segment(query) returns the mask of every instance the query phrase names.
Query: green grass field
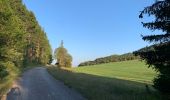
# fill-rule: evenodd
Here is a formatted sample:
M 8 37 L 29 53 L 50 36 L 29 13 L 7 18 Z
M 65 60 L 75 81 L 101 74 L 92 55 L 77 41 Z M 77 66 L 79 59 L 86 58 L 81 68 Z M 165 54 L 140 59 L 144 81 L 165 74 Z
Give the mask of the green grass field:
M 151 85 L 153 79 L 156 74 L 156 72 L 151 69 L 148 69 L 146 65 L 142 62 L 135 60 L 131 61 L 128 61 L 111 63 L 92 66 L 81 67 L 77 68 L 65 69 L 60 69 L 56 67 L 48 67 L 48 71 L 57 79 L 62 81 L 68 86 L 77 90 L 78 91 L 85 97 L 89 100 L 162 100 L 164 96 L 160 95 Z
M 128 80 L 135 81 L 139 82 L 152 84 L 152 81 L 156 74 L 156 73 L 153 69 L 149 68 L 148 67 L 148 66 L 144 64 L 146 63 L 137 60 L 133 60 L 131 61 L 127 61 L 111 63 L 98 65 L 91 66 L 87 66 L 75 68 L 73 68 L 73 71 L 81 73 L 83 73 L 95 75 L 107 77 L 111 78 L 115 78 Z

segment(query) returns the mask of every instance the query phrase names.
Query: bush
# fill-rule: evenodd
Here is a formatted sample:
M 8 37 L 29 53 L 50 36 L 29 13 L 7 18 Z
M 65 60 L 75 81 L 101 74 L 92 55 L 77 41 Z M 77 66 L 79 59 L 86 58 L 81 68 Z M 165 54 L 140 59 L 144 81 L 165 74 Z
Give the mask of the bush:
M 6 67 L 2 64 L 0 64 L 0 80 L 4 79 L 5 77 L 9 75 L 9 74 Z

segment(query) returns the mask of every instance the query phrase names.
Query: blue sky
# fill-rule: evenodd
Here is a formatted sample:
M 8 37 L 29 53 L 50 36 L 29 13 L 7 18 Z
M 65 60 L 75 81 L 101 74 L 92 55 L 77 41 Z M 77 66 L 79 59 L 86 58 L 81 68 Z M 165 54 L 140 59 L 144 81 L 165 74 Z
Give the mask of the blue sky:
M 96 0 L 23 0 L 24 4 L 26 5 L 29 10 L 33 11 L 39 23 L 46 32 L 51 45 L 53 50 L 59 46 L 62 39 L 64 42 L 64 46 L 68 49 L 69 53 L 73 56 L 73 64 L 76 65 L 81 62 L 88 60 L 92 60 L 96 58 L 110 55 L 115 54 L 121 54 L 134 51 L 148 45 L 147 43 L 142 40 L 140 36 L 142 34 L 149 33 L 152 32 L 142 27 L 141 22 L 142 20 L 138 18 L 139 13 L 145 7 L 151 4 L 155 0 Z

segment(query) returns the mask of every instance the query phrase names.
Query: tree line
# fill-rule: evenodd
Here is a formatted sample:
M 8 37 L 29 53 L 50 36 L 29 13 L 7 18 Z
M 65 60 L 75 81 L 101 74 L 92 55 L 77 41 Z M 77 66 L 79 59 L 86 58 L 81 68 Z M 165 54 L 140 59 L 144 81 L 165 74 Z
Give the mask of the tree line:
M 51 49 L 50 45 L 45 32 L 41 27 L 37 21 L 33 13 L 27 9 L 25 5 L 23 5 L 22 0 L 0 0 L 0 80 L 4 78 L 5 76 L 10 75 L 10 68 L 22 69 L 27 66 L 34 64 L 40 64 L 44 65 L 46 64 L 50 64 L 52 60 Z
M 88 61 L 81 63 L 78 65 L 79 67 L 84 66 L 88 66 L 100 64 L 109 63 L 114 62 L 125 61 L 139 59 L 139 56 L 135 56 L 134 54 L 130 53 L 125 53 L 127 54 L 117 55 L 113 55 L 105 57 L 95 59 L 94 61 Z

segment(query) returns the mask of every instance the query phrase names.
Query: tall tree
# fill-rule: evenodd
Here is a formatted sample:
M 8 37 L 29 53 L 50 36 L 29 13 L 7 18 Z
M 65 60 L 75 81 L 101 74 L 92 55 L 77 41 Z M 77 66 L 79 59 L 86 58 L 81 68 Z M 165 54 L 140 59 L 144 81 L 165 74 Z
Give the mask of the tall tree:
M 1 66 L 5 66 L 6 67 L 1 67 L 4 69 L 8 67 L 9 63 L 13 66 L 20 68 L 24 67 L 22 66 L 27 66 L 30 64 L 48 64 L 51 59 L 51 48 L 48 40 L 46 34 L 38 23 L 33 13 L 32 12 L 27 10 L 25 6 L 24 4 L 23 6 L 22 0 L 0 0 L 0 60 Z
M 154 4 L 145 8 L 144 9 L 141 13 L 139 17 L 143 19 L 143 15 L 147 14 L 147 15 L 156 17 L 155 18 L 154 21 L 146 23 L 142 23 L 144 27 L 149 29 L 153 31 L 157 30 L 161 30 L 162 32 L 162 34 L 158 34 L 154 35 L 143 36 L 143 40 L 154 43 L 154 45 L 149 48 L 145 48 L 145 50 L 139 50 L 136 54 L 140 55 L 142 59 L 144 59 L 149 66 L 153 68 L 157 71 L 159 72 L 159 74 L 154 80 L 154 87 L 161 91 L 162 92 L 166 93 L 170 93 L 170 0 L 156 0 Z
M 57 61 L 59 67 L 71 67 L 72 66 L 71 61 L 72 63 L 72 58 L 70 54 L 68 53 L 66 48 L 64 48 L 64 44 L 62 40 L 60 47 L 55 50 L 54 55 L 54 56 Z
M 22 0 L 0 0 L 0 82 L 0 91 L 2 91 L 6 90 L 6 85 L 4 85 L 4 83 L 9 84 L 10 81 L 14 79 L 11 78 L 17 77 L 17 75 L 23 68 L 33 64 L 42 64 L 40 65 L 50 64 L 52 55 L 51 52 L 51 48 L 47 37 L 45 32 L 44 31 L 38 23 L 33 13 L 30 11 L 26 9 L 25 5 L 23 5 Z M 1 100 L 2 93 L 0 92 L 0 98 Z

